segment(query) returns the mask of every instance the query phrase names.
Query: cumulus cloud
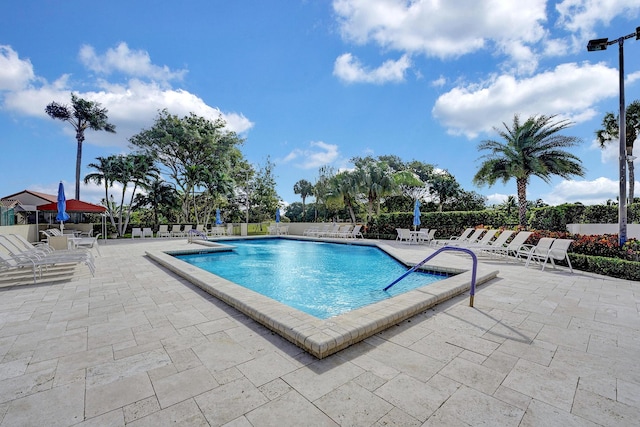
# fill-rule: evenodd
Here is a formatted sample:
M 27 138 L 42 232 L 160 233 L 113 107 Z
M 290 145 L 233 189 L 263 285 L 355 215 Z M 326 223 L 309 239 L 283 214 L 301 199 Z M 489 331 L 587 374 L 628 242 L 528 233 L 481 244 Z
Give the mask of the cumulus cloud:
M 108 75 L 118 71 L 128 76 L 148 78 L 155 81 L 160 81 L 181 80 L 187 72 L 186 70 L 179 70 L 173 71 L 166 66 L 159 66 L 152 63 L 149 55 L 146 51 L 140 50 L 131 50 L 126 43 L 122 42 L 114 48 L 110 48 L 102 55 L 96 53 L 94 48 L 89 45 L 83 45 L 80 50 L 79 55 L 80 60 L 88 69 L 101 74 Z
M 297 167 L 304 169 L 315 169 L 325 165 L 331 164 L 339 158 L 339 154 L 338 145 L 330 144 L 320 141 L 315 142 L 310 142 L 309 147 L 305 149 L 295 149 L 288 154 L 282 161 L 284 163 L 292 163 Z
M 109 121 L 116 125 L 117 133 L 96 132 L 87 137 L 86 143 L 98 145 L 126 147 L 128 138 L 146 128 L 152 126 L 158 111 L 165 108 L 172 114 L 183 116 L 191 112 L 214 121 L 220 117 L 227 123 L 227 129 L 240 133 L 246 132 L 253 127 L 253 123 L 241 113 L 231 112 L 224 112 L 217 107 L 208 105 L 202 98 L 183 89 L 171 87 L 167 80 L 178 79 L 185 75 L 185 70 L 173 71 L 165 66 L 160 67 L 152 64 L 148 54 L 142 51 L 132 51 L 123 42 L 114 49 L 109 49 L 104 55 L 99 55 L 89 46 L 82 46 L 80 55 L 85 63 L 91 70 L 107 75 L 97 80 L 89 79 L 82 82 L 83 87 L 94 86 L 95 90 L 78 91 L 67 74 L 50 83 L 36 76 L 29 61 L 21 60 L 15 52 L 7 47 L 0 49 L 0 90 L 5 89 L 2 108 L 23 115 L 46 118 L 44 106 L 53 101 L 69 105 L 72 91 L 81 97 L 99 103 L 108 110 Z M 131 76 L 127 81 L 115 83 L 108 80 L 108 74 L 117 71 Z M 72 127 L 64 126 L 64 132 L 72 133 Z M 37 80 L 39 84 L 27 84 Z
M 557 114 L 561 117 L 577 122 L 581 122 L 592 118 L 598 114 L 592 106 L 601 99 L 617 95 L 617 86 L 602 84 L 603 81 L 617 81 L 618 71 L 603 64 L 578 63 L 567 63 L 529 78 L 519 79 L 511 75 L 500 75 L 480 84 L 470 84 L 456 87 L 438 98 L 432 110 L 433 115 L 448 128 L 449 133 L 455 135 L 465 135 L 470 138 L 476 138 L 478 134 L 490 132 L 494 126 L 500 127 L 503 122 L 510 123 L 515 111 L 523 117 L 539 114 Z
M 597 204 L 604 204 L 608 200 L 615 200 L 619 194 L 619 182 L 605 177 L 600 177 L 593 180 L 566 180 L 555 186 L 550 193 L 542 195 L 542 199 L 547 203 L 552 205 L 556 205 L 564 203 L 580 202 L 586 205 Z M 640 185 L 636 181 L 636 186 Z
M 610 0 L 606 1 L 596 0 L 563 0 L 556 5 L 556 9 L 560 16 L 557 22 L 570 31 L 575 32 L 583 33 L 585 39 L 594 36 L 593 29 L 597 24 L 603 24 L 608 25 L 615 17 L 620 15 L 628 17 L 630 19 L 637 17 L 640 10 L 640 5 L 637 0 Z
M 35 77 L 32 64 L 28 59 L 20 59 L 17 52 L 7 45 L 0 45 L 0 91 L 10 91 L 24 89 Z
M 362 65 L 359 60 L 349 53 L 345 53 L 337 58 L 335 62 L 333 74 L 341 80 L 348 83 L 366 83 L 383 84 L 389 82 L 399 82 L 404 81 L 406 70 L 411 66 L 411 62 L 408 56 L 404 55 L 396 61 L 390 60 L 386 61 L 376 69 L 371 70 Z

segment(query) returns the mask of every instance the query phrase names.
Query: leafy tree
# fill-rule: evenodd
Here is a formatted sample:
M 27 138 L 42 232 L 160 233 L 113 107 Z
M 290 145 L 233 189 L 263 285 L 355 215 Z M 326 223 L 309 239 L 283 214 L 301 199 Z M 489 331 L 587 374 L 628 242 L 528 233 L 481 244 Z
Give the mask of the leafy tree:
M 392 193 L 396 186 L 392 175 L 392 171 L 385 162 L 373 160 L 369 158 L 367 162 L 356 162 L 356 168 L 354 177 L 357 181 L 357 185 L 364 195 L 367 201 L 367 212 L 366 223 L 372 216 L 374 205 L 376 206 L 376 214 L 380 213 L 380 202 L 383 197 Z
M 255 175 L 253 182 L 253 195 L 251 200 L 253 217 L 259 222 L 266 221 L 270 221 L 275 219 L 275 213 L 280 204 L 281 200 L 275 189 L 276 182 L 274 172 L 275 166 L 268 157 L 265 164 L 259 168 Z
M 118 232 L 120 236 L 124 235 L 130 220 L 133 203 L 134 198 L 138 189 L 148 189 L 148 183 L 159 178 L 159 171 L 154 162 L 153 158 L 145 154 L 137 154 L 119 155 L 114 163 L 115 168 L 114 180 L 122 185 L 122 190 L 118 214 Z M 125 196 L 129 184 L 133 184 L 133 187 L 129 203 L 125 206 Z M 123 216 L 126 207 L 126 215 Z
M 474 191 L 467 191 L 461 189 L 454 198 L 450 199 L 448 205 L 448 209 L 452 211 L 478 211 L 486 209 L 486 197 Z
M 193 114 L 180 118 L 164 110 L 159 113 L 153 126 L 144 130 L 130 138 L 130 143 L 157 159 L 160 164 L 166 168 L 169 178 L 176 184 L 181 200 L 182 221 L 199 221 L 195 195 L 197 191 L 202 190 L 208 193 L 213 189 L 233 187 L 233 178 L 236 169 L 246 166 L 237 147 L 244 142 L 235 133 L 225 129 L 226 123 L 220 118 L 214 121 Z M 208 194 L 200 199 L 206 210 L 205 218 L 212 208 L 211 199 L 214 195 Z
M 344 171 L 337 174 L 331 178 L 329 190 L 328 201 L 338 202 L 344 206 L 348 211 L 352 223 L 356 223 L 356 218 L 354 210 L 359 189 L 357 172 Z
M 429 191 L 432 196 L 437 197 L 439 202 L 438 211 L 442 211 L 446 203 L 449 199 L 457 197 L 462 190 L 460 184 L 456 181 L 455 177 L 445 170 L 433 173 L 429 181 Z
M 77 147 L 76 164 L 75 187 L 75 199 L 80 201 L 80 189 L 82 153 L 82 146 L 85 139 L 85 131 L 89 129 L 97 131 L 103 131 L 115 133 L 115 125 L 108 122 L 107 109 L 101 107 L 99 103 L 82 99 L 71 93 L 71 106 L 60 104 L 56 102 L 52 102 L 45 107 L 45 112 L 52 118 L 70 123 L 73 127 L 76 133 Z
M 318 220 L 318 210 L 320 206 L 325 214 L 324 218 L 326 218 L 330 211 L 328 204 L 328 197 L 331 190 L 330 187 L 330 180 L 335 174 L 335 170 L 330 166 L 326 165 L 319 168 L 319 175 L 315 185 L 314 186 L 314 196 L 316 200 L 315 207 L 315 219 Z
M 556 175 L 566 178 L 575 175 L 584 177 L 584 170 L 578 157 L 562 149 L 577 145 L 581 140 L 577 137 L 557 135 L 572 124 L 565 120 L 554 122 L 555 115 L 549 116 L 543 115 L 530 117 L 523 124 L 516 113 L 511 127 L 503 123 L 505 130 L 494 128 L 503 141 L 485 140 L 478 145 L 479 152 L 486 150 L 490 152 L 480 158 L 485 158 L 473 180 L 476 185 L 492 185 L 500 179 L 504 184 L 514 177 L 516 181 L 519 207 L 519 224 L 525 227 L 527 208 L 526 190 L 531 176 L 539 177 L 548 183 L 552 175 Z
M 178 200 L 178 196 L 174 188 L 168 183 L 160 179 L 153 179 L 147 184 L 146 194 L 137 194 L 135 199 L 137 204 L 141 206 L 150 206 L 153 214 L 153 218 L 154 226 L 158 227 L 159 221 L 159 214 L 163 209 L 166 217 Z
M 313 194 L 314 188 L 313 184 L 306 180 L 302 179 L 295 183 L 293 189 L 295 194 L 299 194 L 302 199 L 302 217 L 306 216 L 306 209 L 305 202 L 307 197 Z
M 640 133 L 640 100 L 636 100 L 627 106 L 625 111 L 626 121 L 625 134 L 627 167 L 628 171 L 628 199 L 631 204 L 634 200 L 635 174 L 634 168 L 633 153 L 634 143 Z M 608 112 L 603 119 L 602 124 L 602 129 L 596 131 L 596 138 L 603 149 L 610 141 L 619 141 L 620 136 L 619 131 L 619 115 Z

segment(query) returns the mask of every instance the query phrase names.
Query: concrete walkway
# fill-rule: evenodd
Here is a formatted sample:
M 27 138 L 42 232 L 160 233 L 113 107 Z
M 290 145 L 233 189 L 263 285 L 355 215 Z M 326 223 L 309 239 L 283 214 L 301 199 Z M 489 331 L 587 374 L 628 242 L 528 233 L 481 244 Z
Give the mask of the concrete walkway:
M 0 287 L 0 426 L 58 426 L 79 425 L 112 426 L 208 425 L 249 426 L 480 426 L 636 426 L 640 424 L 640 284 L 578 272 L 572 275 L 562 269 L 544 271 L 501 261 L 486 261 L 481 268 L 500 269 L 499 277 L 478 289 L 472 309 L 467 296 L 459 296 L 320 361 L 146 258 L 145 251 L 187 248 L 186 240 L 126 240 L 102 245 L 95 278 L 81 267 L 70 281 Z M 417 263 L 430 252 L 424 247 L 388 242 L 403 259 Z M 447 264 L 471 265 L 463 256 L 447 255 Z

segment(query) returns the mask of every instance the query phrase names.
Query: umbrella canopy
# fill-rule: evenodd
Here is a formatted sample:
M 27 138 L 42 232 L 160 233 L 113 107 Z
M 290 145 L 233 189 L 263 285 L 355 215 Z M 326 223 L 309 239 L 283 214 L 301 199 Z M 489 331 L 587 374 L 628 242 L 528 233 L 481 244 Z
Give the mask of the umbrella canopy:
M 62 182 L 59 183 L 57 202 L 57 211 L 56 220 L 61 222 L 60 227 L 62 230 L 64 221 L 67 221 L 70 217 L 66 211 L 66 199 L 64 191 L 64 187 Z
M 220 209 L 216 209 L 216 216 L 215 223 L 218 225 L 222 224 L 222 223 L 220 215 Z
M 419 200 L 415 201 L 414 209 L 413 224 L 417 230 L 417 226 L 421 224 L 420 215 L 421 215 L 420 210 L 420 204 Z
M 276 213 L 275 219 L 276 217 L 276 223 L 279 223 L 280 221 L 280 210 L 281 209 L 277 208 Z
M 102 213 L 106 211 L 106 207 L 85 202 L 73 199 L 68 199 L 70 200 L 66 200 L 66 213 Z M 57 203 L 50 203 L 37 206 L 38 211 L 51 212 L 56 212 L 58 208 L 57 207 Z

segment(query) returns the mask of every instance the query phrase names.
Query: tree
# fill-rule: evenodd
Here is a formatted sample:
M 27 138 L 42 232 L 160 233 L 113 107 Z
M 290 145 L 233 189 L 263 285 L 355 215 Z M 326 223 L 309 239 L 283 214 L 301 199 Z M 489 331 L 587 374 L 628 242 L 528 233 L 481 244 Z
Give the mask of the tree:
M 178 199 L 175 189 L 168 183 L 160 179 L 152 179 L 148 184 L 146 194 L 138 194 L 136 197 L 138 204 L 143 206 L 150 205 L 153 213 L 153 220 L 156 227 L 159 223 L 159 213 L 163 207 L 171 209 L 175 205 Z
M 182 221 L 189 222 L 203 220 L 198 217 L 199 210 L 196 206 L 195 192 L 201 191 L 209 193 L 210 189 L 231 187 L 228 183 L 217 182 L 217 180 L 230 180 L 238 167 L 243 167 L 242 156 L 238 148 L 243 142 L 235 133 L 227 130 L 225 121 L 220 118 L 214 121 L 193 114 L 180 118 L 164 110 L 159 113 L 153 126 L 144 130 L 130 138 L 130 143 L 153 157 L 167 170 L 167 174 L 176 187 L 180 196 Z M 211 199 L 216 195 L 208 194 L 200 199 L 206 218 L 212 207 Z
M 445 170 L 437 172 L 434 172 L 429 180 L 429 191 L 431 195 L 437 197 L 439 202 L 438 211 L 442 212 L 444 206 L 449 199 L 454 198 L 462 191 L 460 184 L 456 181 L 455 177 Z
M 112 209 L 113 205 L 109 203 L 109 188 L 111 188 L 116 178 L 115 162 L 117 161 L 117 156 L 110 156 L 106 157 L 96 157 L 97 163 L 89 163 L 88 167 L 96 170 L 96 172 L 89 173 L 85 176 L 84 181 L 85 184 L 92 182 L 99 186 L 104 183 L 105 191 L 105 196 L 104 203 L 107 208 L 107 213 L 109 216 L 111 223 L 115 229 L 115 221 Z
M 307 197 L 313 194 L 314 189 L 312 183 L 306 180 L 302 179 L 295 183 L 293 189 L 295 194 L 299 194 L 302 199 L 302 217 L 306 217 L 306 207 L 305 202 Z
M 99 103 L 82 99 L 71 93 L 71 107 L 53 102 L 46 106 L 45 110 L 48 115 L 54 119 L 65 121 L 71 124 L 76 132 L 77 148 L 76 162 L 75 189 L 75 199 L 80 201 L 80 179 L 82 155 L 82 145 L 85 139 L 84 132 L 88 129 L 96 131 L 103 131 L 115 133 L 115 125 L 108 122 L 107 109 L 101 107 Z
M 253 214 L 257 221 L 264 221 L 275 220 L 276 209 L 279 207 L 281 200 L 275 188 L 276 184 L 274 172 L 275 166 L 268 157 L 264 165 L 259 168 L 255 175 L 253 182 L 253 193 L 251 201 L 253 209 Z
M 379 214 L 380 208 L 380 202 L 383 197 L 391 193 L 395 187 L 395 183 L 390 169 L 385 162 L 372 160 L 365 162 L 356 162 L 356 174 L 357 184 L 367 200 L 367 214 L 366 223 L 372 217 L 373 207 L 376 206 L 376 213 Z
M 354 210 L 359 188 L 358 183 L 358 178 L 356 172 L 344 171 L 337 174 L 330 179 L 328 201 L 340 202 L 348 211 L 352 223 L 356 223 L 356 218 Z
M 640 133 L 640 100 L 636 100 L 627 106 L 625 114 L 626 118 L 625 135 L 626 153 L 626 157 L 628 173 L 628 201 L 633 204 L 634 198 L 635 177 L 633 152 L 634 144 Z M 602 149 L 611 141 L 619 141 L 619 115 L 608 112 L 603 119 L 602 124 L 602 129 L 596 131 L 596 137 Z
M 527 207 L 526 190 L 531 176 L 536 176 L 549 183 L 552 175 L 557 175 L 566 179 L 574 175 L 584 176 L 584 170 L 580 160 L 577 156 L 562 149 L 577 145 L 582 140 L 576 137 L 559 135 L 557 134 L 573 124 L 566 120 L 554 121 L 555 115 L 550 116 L 542 115 L 529 117 L 523 124 L 516 113 L 511 127 L 503 122 L 504 130 L 494 128 L 503 141 L 485 140 L 478 145 L 478 151 L 490 151 L 481 157 L 483 161 L 472 181 L 477 185 L 492 185 L 500 179 L 505 184 L 514 177 L 516 181 L 519 210 L 519 222 L 520 226 L 526 226 L 526 215 Z

